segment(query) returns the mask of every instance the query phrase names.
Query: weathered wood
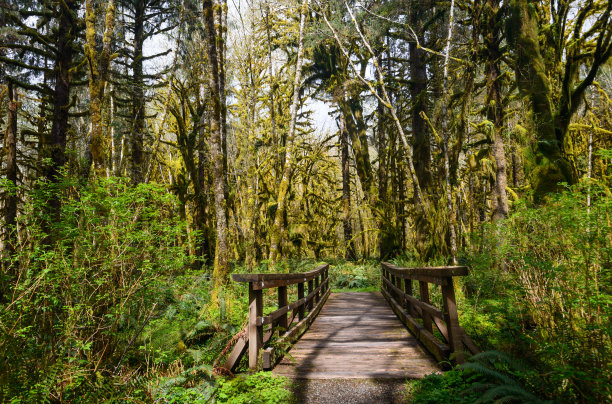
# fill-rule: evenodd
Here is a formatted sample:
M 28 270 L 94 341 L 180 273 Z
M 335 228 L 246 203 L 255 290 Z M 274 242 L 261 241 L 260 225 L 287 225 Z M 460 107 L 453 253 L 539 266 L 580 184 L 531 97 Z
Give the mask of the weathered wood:
M 440 362 L 447 360 L 449 353 L 449 347 L 441 342 L 414 319 L 414 318 L 404 311 L 400 304 L 389 294 L 384 291 L 383 296 L 388 300 L 389 304 L 401 321 L 419 341 L 423 343 L 430 353 Z
M 308 283 L 308 296 L 311 296 L 314 290 L 314 282 L 313 280 L 309 280 Z M 309 300 L 307 307 L 308 311 L 312 311 L 313 305 L 313 300 Z
M 327 264 L 323 264 L 312 271 L 301 273 L 287 273 L 247 274 L 233 274 L 232 279 L 236 282 L 252 283 L 254 290 L 270 288 L 273 287 L 286 286 L 297 283 L 310 281 L 323 272 L 328 269 L 329 265 Z
M 287 308 L 287 312 L 289 309 L 287 302 L 287 286 L 282 286 L 278 288 L 278 307 L 279 309 L 283 308 Z M 288 329 L 288 321 L 287 314 L 285 313 L 280 315 L 278 323 L 279 326 L 286 330 Z
M 420 300 L 425 306 L 430 304 L 428 283 L 420 280 L 419 284 L 419 288 Z M 425 309 L 422 316 L 423 320 L 423 326 L 427 331 L 432 332 L 432 323 L 431 314 Z
M 288 356 L 279 363 L 272 371 L 277 374 L 300 379 L 346 378 L 390 378 L 394 379 L 421 378 L 425 375 L 439 371 L 435 361 L 398 320 L 379 292 L 365 292 L 361 293 L 332 293 L 309 329 L 291 349 Z
M 328 279 L 325 279 L 322 285 L 321 285 L 310 293 L 309 295 L 286 306 L 280 308 L 272 312 L 264 317 L 259 317 L 256 322 L 260 326 L 271 324 L 283 316 L 287 313 L 292 310 L 298 309 L 312 303 L 317 293 L 319 293 L 322 287 L 328 283 Z
M 399 300 L 405 299 L 408 303 L 409 308 L 408 313 L 414 316 L 415 314 L 422 317 L 425 312 L 430 316 L 434 316 L 440 319 L 444 319 L 443 312 L 435 307 L 428 303 L 423 302 L 412 296 L 408 294 L 404 294 L 402 290 L 391 284 L 388 280 L 383 278 L 383 282 L 387 284 L 388 288 L 389 288 L 399 295 L 401 293 Z M 406 305 L 401 305 L 404 307 Z
M 392 274 L 402 277 L 409 275 L 412 276 L 416 276 L 420 275 L 434 277 L 442 277 L 444 278 L 456 276 L 465 276 L 469 273 L 467 267 L 463 266 L 454 266 L 432 267 L 420 267 L 408 268 L 398 267 L 392 264 L 383 261 L 382 266 L 384 267 Z
M 306 332 L 321 310 L 327 299 L 330 293 L 329 289 L 322 297 L 318 305 L 302 320 L 296 324 L 281 336 L 279 338 L 275 343 L 276 347 L 272 347 L 268 348 L 264 353 L 265 357 L 264 364 L 264 369 L 269 370 L 283 357 L 286 349 L 297 340 L 300 336 Z M 282 348 L 277 350 L 276 346 Z
M 298 300 L 300 300 L 304 298 L 304 283 L 298 283 Z M 298 310 L 298 319 L 301 321 L 305 316 L 305 310 L 304 305 L 300 305 L 297 310 Z M 327 280 L 327 275 L 326 278 Z M 294 316 L 295 318 L 295 313 Z
M 461 335 L 462 337 L 462 331 L 459 326 L 457 309 L 453 283 L 452 280 L 445 285 L 442 289 L 444 308 L 445 321 L 448 329 L 448 341 L 452 352 L 455 356 L 454 360 L 458 363 L 464 363 L 464 356 Z
M 241 332 L 245 335 L 242 337 L 238 338 L 231 352 L 223 366 L 226 369 L 232 372 L 234 372 L 238 364 L 240 359 L 246 351 L 248 347 L 248 327 Z
M 263 295 L 261 290 L 257 290 L 253 288 L 253 284 L 249 282 L 249 321 L 248 325 L 249 345 L 249 368 L 253 370 L 257 370 L 259 351 L 263 345 L 263 328 L 261 325 L 257 325 L 257 318 L 263 314 Z
M 465 346 L 470 352 L 473 355 L 480 353 L 480 350 L 474 342 L 466 333 L 464 329 L 460 327 L 462 332 L 462 341 Z

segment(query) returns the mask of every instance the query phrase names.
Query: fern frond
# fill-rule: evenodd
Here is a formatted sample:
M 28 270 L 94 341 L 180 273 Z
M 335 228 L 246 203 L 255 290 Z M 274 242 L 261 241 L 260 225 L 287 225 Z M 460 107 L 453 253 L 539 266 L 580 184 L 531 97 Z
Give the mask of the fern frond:
M 476 362 L 469 362 L 462 365 L 461 366 L 462 369 L 468 369 L 474 372 L 493 380 L 500 382 L 497 384 L 519 386 L 518 382 L 506 375 L 496 370 L 488 368 L 488 367 L 480 363 Z

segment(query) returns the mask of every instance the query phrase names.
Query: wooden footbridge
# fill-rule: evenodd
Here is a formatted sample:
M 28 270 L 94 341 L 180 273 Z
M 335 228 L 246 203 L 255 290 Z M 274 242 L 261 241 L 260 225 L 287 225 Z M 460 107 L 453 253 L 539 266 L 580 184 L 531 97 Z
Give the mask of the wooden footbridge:
M 236 343 L 223 367 L 234 372 L 247 350 L 250 370 L 264 369 L 297 379 L 356 378 L 386 379 L 391 378 L 420 378 L 452 363 L 463 363 L 466 352 L 475 353 L 479 350 L 459 325 L 453 277 L 468 275 L 467 267 L 448 267 L 400 268 L 388 263 L 382 263 L 382 286 L 380 292 L 356 293 L 331 293 L 329 286 L 329 264 L 323 264 L 311 272 L 283 274 L 234 274 L 234 281 L 247 283 L 249 290 L 249 324 L 235 339 Z M 440 309 L 431 303 L 429 284 L 440 287 L 442 304 Z M 263 291 L 274 288 L 278 290 L 273 307 L 263 305 L 271 296 Z

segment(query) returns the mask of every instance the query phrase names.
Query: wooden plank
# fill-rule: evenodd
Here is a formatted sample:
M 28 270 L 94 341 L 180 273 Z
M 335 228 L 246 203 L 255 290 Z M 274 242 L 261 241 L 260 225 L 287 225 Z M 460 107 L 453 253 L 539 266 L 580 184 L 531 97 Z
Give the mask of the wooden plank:
M 248 336 L 247 329 L 243 330 L 244 337 L 238 338 L 235 345 L 223 366 L 226 369 L 234 373 L 234 371 L 239 362 L 241 357 L 243 356 L 246 351 L 248 347 Z
M 387 280 L 383 279 L 387 286 L 398 294 L 401 293 L 404 299 L 408 300 L 411 305 L 411 307 L 415 309 L 413 313 L 408 313 L 412 315 L 416 314 L 419 316 L 423 316 L 423 312 L 427 312 L 431 316 L 437 317 L 441 320 L 444 320 L 443 312 L 430 304 L 423 302 L 416 298 L 410 295 L 403 293 L 400 289 L 393 285 Z
M 421 275 L 435 277 L 441 277 L 443 278 L 457 276 L 466 276 L 468 273 L 468 268 L 465 266 L 453 266 L 431 267 L 413 267 L 409 268 L 399 267 L 384 261 L 381 265 L 390 272 L 401 277 L 409 275 L 412 276 Z
M 253 370 L 257 370 L 259 350 L 263 345 L 263 327 L 257 325 L 257 318 L 261 316 L 263 312 L 263 295 L 261 290 L 255 290 L 250 282 L 249 287 L 249 321 L 248 325 L 249 345 L 249 368 Z
M 289 311 L 288 303 L 287 298 L 287 286 L 282 286 L 278 288 L 278 309 L 285 308 Z M 288 320 L 286 312 L 280 315 L 278 323 L 279 326 L 286 330 L 288 329 Z
M 299 301 L 304 298 L 304 283 L 302 282 L 303 283 L 298 283 L 298 301 Z M 301 320 L 305 317 L 305 312 L 304 305 L 299 305 L 297 309 L 298 319 Z M 294 312 L 294 316 L 295 318 L 295 314 Z
M 275 345 L 282 348 L 278 349 L 274 347 L 270 347 L 267 351 L 266 356 L 267 356 L 265 365 L 268 365 L 263 369 L 270 369 L 281 359 L 284 354 L 284 349 L 288 348 L 290 344 L 294 343 L 304 332 L 306 332 L 319 313 L 326 301 L 330 293 L 329 289 L 322 297 L 320 303 L 302 320 L 285 333 L 277 340 Z
M 311 271 L 302 273 L 278 273 L 256 274 L 233 274 L 232 279 L 236 282 L 244 282 L 253 283 L 253 289 L 255 290 L 281 286 L 285 286 L 296 283 L 310 281 L 329 268 L 329 264 L 324 264 Z
M 442 287 L 442 293 L 443 297 L 445 321 L 448 329 L 448 340 L 452 354 L 454 354 L 456 363 L 464 363 L 464 357 L 462 341 L 462 332 L 459 326 L 457 309 L 453 282 L 449 282 L 448 284 Z
M 429 287 L 427 282 L 421 281 L 419 283 L 419 287 L 420 301 L 425 305 L 430 305 L 429 292 Z M 425 329 L 431 333 L 432 331 L 432 323 L 431 314 L 427 310 L 423 310 L 422 319 L 423 317 L 423 325 Z
M 332 378 L 419 378 L 431 373 L 439 371 L 435 361 L 422 346 L 406 329 L 393 313 L 380 292 L 363 292 L 361 293 L 332 293 L 309 329 L 291 349 L 288 356 L 274 369 L 274 373 L 296 378 L 309 379 Z
M 261 326 L 271 324 L 276 320 L 280 318 L 287 313 L 292 310 L 297 309 L 306 305 L 312 303 L 315 296 L 321 290 L 322 286 L 328 283 L 328 280 L 326 279 L 323 284 L 313 291 L 306 297 L 298 300 L 286 306 L 280 308 L 276 310 L 264 317 L 259 317 L 256 324 Z
M 450 351 L 448 346 L 447 346 L 440 341 L 422 326 L 411 316 L 405 312 L 403 310 L 400 304 L 388 294 L 382 293 L 387 299 L 392 309 L 415 337 L 425 345 L 431 354 L 440 362 L 447 360 Z

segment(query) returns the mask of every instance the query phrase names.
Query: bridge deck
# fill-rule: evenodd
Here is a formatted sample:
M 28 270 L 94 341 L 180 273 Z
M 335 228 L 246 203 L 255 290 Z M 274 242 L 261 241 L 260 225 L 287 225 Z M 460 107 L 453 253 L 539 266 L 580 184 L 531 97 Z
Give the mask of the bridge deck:
M 379 292 L 332 293 L 316 319 L 310 328 L 276 367 L 273 372 L 277 374 L 299 379 L 353 378 L 392 379 L 420 378 L 433 372 L 440 372 L 435 361 L 406 329 L 398 319 Z

